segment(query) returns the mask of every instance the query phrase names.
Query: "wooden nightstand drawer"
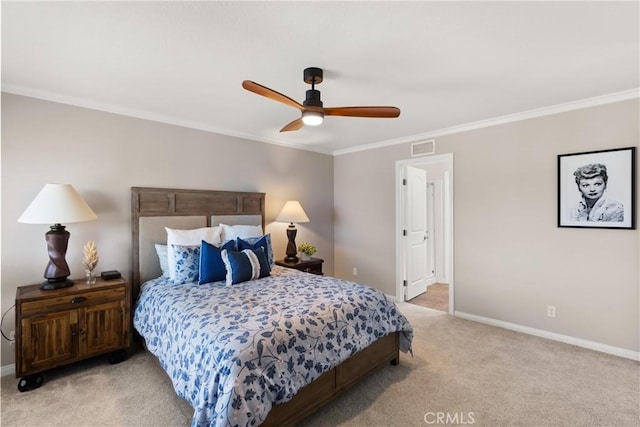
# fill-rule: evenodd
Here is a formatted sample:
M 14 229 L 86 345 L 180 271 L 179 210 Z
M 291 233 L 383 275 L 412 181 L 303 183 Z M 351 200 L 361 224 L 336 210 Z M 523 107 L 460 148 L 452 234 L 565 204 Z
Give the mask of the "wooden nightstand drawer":
M 309 273 L 321 275 L 323 274 L 322 265 L 321 263 L 315 263 L 315 264 L 302 268 L 298 269 L 301 271 L 307 272 Z
M 284 267 L 291 268 L 301 271 L 313 274 L 319 275 L 323 275 L 323 269 L 322 265 L 324 260 L 317 258 L 311 258 L 305 261 L 299 260 L 298 262 L 294 263 L 285 262 L 284 260 L 280 260 L 276 261 L 276 265 Z
M 115 300 L 124 299 L 125 295 L 125 286 L 121 287 L 73 294 L 50 298 L 46 298 L 22 303 L 22 316 L 24 317 L 36 314 L 40 315 L 60 311 L 80 308 L 89 305 L 93 306 L 101 303 Z

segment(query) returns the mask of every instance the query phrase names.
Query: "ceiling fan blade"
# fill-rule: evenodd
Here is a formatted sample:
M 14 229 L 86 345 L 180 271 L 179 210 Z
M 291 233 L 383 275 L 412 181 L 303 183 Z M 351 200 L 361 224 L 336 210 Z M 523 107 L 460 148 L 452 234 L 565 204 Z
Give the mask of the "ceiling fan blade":
M 302 128 L 304 124 L 301 117 L 297 119 L 284 126 L 280 131 L 280 132 L 293 131 L 298 130 Z
M 285 95 L 282 94 L 265 86 L 259 84 L 245 79 L 242 83 L 243 88 L 249 91 L 268 98 L 282 103 L 299 109 L 303 111 L 303 107 L 301 104 Z
M 400 114 L 400 109 L 396 107 L 386 106 L 362 106 L 358 107 L 331 107 L 323 109 L 325 115 L 334 116 L 364 117 L 377 118 L 397 118 Z

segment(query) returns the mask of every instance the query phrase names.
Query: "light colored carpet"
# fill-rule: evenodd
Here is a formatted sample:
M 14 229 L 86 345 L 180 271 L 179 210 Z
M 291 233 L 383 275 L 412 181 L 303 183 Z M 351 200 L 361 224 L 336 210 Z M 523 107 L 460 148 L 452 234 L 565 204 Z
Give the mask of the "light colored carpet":
M 629 360 L 452 317 L 444 313 L 401 302 L 400 306 L 415 328 L 414 357 L 402 353 L 400 365 L 384 367 L 304 421 L 302 426 L 415 426 L 438 425 L 513 426 L 640 426 L 640 363 Z M 102 358 L 47 373 L 43 387 L 27 393 L 18 393 L 14 377 L 3 377 L 1 395 L 1 426 L 189 426 L 192 412 L 188 404 L 176 396 L 167 377 L 156 362 L 145 352 L 139 350 L 128 361 L 111 366 Z

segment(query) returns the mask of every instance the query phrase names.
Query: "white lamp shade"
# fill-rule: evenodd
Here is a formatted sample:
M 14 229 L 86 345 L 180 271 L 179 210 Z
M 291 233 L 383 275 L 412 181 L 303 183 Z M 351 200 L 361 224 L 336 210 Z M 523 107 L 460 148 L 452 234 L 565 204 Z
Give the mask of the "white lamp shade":
M 68 184 L 46 184 L 19 218 L 17 222 L 32 224 L 46 224 L 71 223 L 93 220 L 98 217 L 82 198 L 72 185 Z
M 309 222 L 309 219 L 301 205 L 298 201 L 287 201 L 282 210 L 276 219 L 277 222 L 294 223 L 298 223 Z

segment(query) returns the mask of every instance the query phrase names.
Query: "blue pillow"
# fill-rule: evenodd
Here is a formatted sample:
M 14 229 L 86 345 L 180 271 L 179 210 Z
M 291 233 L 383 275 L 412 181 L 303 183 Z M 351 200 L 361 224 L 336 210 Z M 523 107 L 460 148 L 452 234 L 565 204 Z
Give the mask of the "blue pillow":
M 257 249 L 246 249 L 240 252 L 233 252 L 225 249 L 221 251 L 221 256 L 226 268 L 226 282 L 227 286 L 265 277 L 270 275 L 270 268 L 265 254 L 262 247 Z
M 199 284 L 203 284 L 213 282 L 226 280 L 226 268 L 221 256 L 221 251 L 224 249 L 231 251 L 236 251 L 236 246 L 235 241 L 231 240 L 224 243 L 221 247 L 217 247 L 203 240 L 202 239 L 201 245 L 199 265 Z
M 237 250 L 240 251 L 247 249 L 256 249 L 262 247 L 266 255 L 270 267 L 273 267 L 275 263 L 271 242 L 270 234 L 265 234 L 267 235 L 256 237 L 247 238 L 245 239 L 237 238 Z
M 173 245 L 176 268 L 174 283 L 181 284 L 198 282 L 199 270 L 200 246 L 187 246 L 177 245 Z

